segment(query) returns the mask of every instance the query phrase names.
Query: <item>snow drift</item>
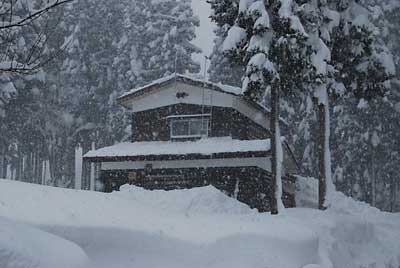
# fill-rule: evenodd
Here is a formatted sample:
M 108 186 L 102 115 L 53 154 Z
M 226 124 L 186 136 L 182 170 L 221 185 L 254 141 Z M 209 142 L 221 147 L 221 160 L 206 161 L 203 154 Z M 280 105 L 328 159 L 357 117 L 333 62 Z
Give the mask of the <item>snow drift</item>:
M 262 268 L 291 268 L 312 267 L 363 268 L 367 267 L 382 268 L 398 268 L 400 261 L 400 215 L 383 213 L 364 204 L 353 201 L 337 193 L 333 199 L 335 206 L 324 212 L 307 208 L 288 209 L 285 214 L 277 216 L 262 214 L 227 196 L 210 186 L 188 190 L 170 191 L 148 191 L 132 186 L 122 186 L 121 191 L 109 194 L 53 188 L 10 181 L 0 180 L 0 216 L 23 223 L 21 229 L 38 228 L 44 237 L 50 233 L 62 241 L 69 240 L 71 249 L 66 249 L 71 257 L 77 255 L 77 264 L 87 255 L 93 267 L 169 267 Z M 302 205 L 312 205 L 311 195 L 315 194 L 315 185 L 312 179 L 299 179 L 298 187 L 302 194 L 298 194 L 298 202 Z M 45 243 L 33 246 L 45 250 L 50 246 Z M 31 235 L 28 230 L 26 234 L 16 239 L 22 241 Z M 1 249 L 11 247 L 8 243 L 1 240 Z M 26 244 L 26 250 L 30 249 L 33 244 Z M 0 230 L 8 230 L 0 224 Z M 84 252 L 80 256 L 80 247 Z
M 0 217 L 0 268 L 7 268 L 84 268 L 89 266 L 89 259 L 81 248 L 71 242 L 56 236 L 34 228 L 11 221 Z

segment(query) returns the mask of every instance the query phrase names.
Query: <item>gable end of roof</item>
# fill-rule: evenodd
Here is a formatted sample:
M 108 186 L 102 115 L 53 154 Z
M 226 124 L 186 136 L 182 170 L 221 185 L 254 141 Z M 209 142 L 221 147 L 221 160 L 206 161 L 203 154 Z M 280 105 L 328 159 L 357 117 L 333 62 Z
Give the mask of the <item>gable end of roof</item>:
M 175 82 L 180 82 L 196 86 L 203 87 L 214 90 L 219 92 L 237 96 L 241 95 L 241 89 L 236 87 L 229 86 L 221 84 L 213 83 L 208 81 L 204 81 L 187 76 L 179 74 L 167 76 L 163 78 L 156 80 L 151 83 L 141 87 L 133 89 L 128 92 L 117 98 L 117 100 L 120 104 L 123 101 L 134 98 L 140 96 L 145 92 L 160 88 Z

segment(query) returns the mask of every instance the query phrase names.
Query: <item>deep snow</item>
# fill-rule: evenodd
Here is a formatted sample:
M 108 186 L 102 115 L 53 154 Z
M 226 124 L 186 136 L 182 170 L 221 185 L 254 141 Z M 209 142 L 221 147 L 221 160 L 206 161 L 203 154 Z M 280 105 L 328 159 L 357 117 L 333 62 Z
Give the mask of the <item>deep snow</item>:
M 5 268 L 25 268 L 29 267 L 52 268 L 84 268 L 89 266 L 90 262 L 84 251 L 77 245 L 58 236 L 39 230 L 35 228 L 8 220 L 0 216 L 0 267 Z
M 68 267 L 68 261 L 76 261 L 76 265 L 84 264 L 87 255 L 93 267 L 168 267 L 263 268 L 298 268 L 313 264 L 323 267 L 351 268 L 366 267 L 400 267 L 400 215 L 384 213 L 336 193 L 332 199 L 334 204 L 327 212 L 305 208 L 287 209 L 284 215 L 274 216 L 260 214 L 241 203 L 226 196 L 211 186 L 189 190 L 171 191 L 148 191 L 132 186 L 123 186 L 122 191 L 109 194 L 54 188 L 4 180 L 0 180 L 0 232 L 15 233 L 13 242 L 0 238 L 0 252 L 30 252 L 52 250 L 57 253 L 57 248 L 61 248 L 70 256 L 68 260 L 60 258 L 60 267 Z M 315 194 L 315 181 L 301 178 L 297 186 L 300 192 L 296 201 L 301 205 L 313 205 L 312 198 Z M 49 266 L 5 266 L 0 258 L 1 268 L 44 267 Z M 40 243 L 50 234 L 53 243 Z M 15 242 L 26 248 L 16 250 Z M 44 257 L 43 261 L 47 261 L 47 256 L 38 254 L 37 258 Z M 20 222 L 14 226 L 10 221 Z

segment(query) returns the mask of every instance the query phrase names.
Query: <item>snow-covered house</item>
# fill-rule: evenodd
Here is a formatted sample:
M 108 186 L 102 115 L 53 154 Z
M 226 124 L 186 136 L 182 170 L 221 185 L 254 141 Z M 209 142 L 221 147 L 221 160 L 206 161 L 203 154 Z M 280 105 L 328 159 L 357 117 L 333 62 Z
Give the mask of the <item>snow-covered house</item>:
M 177 74 L 163 78 L 140 88 L 131 90 L 117 99 L 119 103 L 132 112 L 132 137 L 131 142 L 120 143 L 113 146 L 91 151 L 84 156 L 84 160 L 97 164 L 99 172 L 99 180 L 103 182 L 105 192 L 116 190 L 123 184 L 130 183 L 150 189 L 169 189 L 189 188 L 211 184 L 226 193 L 262 211 L 268 210 L 271 187 L 270 172 L 271 168 L 270 151 L 269 113 L 266 108 L 243 97 L 239 88 L 197 80 L 191 77 Z M 294 206 L 294 180 L 291 174 L 298 173 L 298 168 L 289 147 L 285 144 L 283 180 L 284 202 L 286 206 Z

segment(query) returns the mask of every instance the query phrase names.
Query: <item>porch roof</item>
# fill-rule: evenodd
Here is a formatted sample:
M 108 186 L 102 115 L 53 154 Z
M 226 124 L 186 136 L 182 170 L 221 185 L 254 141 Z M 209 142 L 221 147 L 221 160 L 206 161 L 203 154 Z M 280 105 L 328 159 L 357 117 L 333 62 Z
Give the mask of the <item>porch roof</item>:
M 224 137 L 222 138 L 207 138 L 194 141 L 162 141 L 140 142 L 130 142 L 120 143 L 112 146 L 90 151 L 84 155 L 84 159 L 96 159 L 98 160 L 102 158 L 108 159 L 113 158 L 138 157 L 143 156 L 157 156 L 180 155 L 202 155 L 207 156 L 219 154 L 262 152 L 266 152 L 270 151 L 270 140 L 235 140 L 228 137 Z

